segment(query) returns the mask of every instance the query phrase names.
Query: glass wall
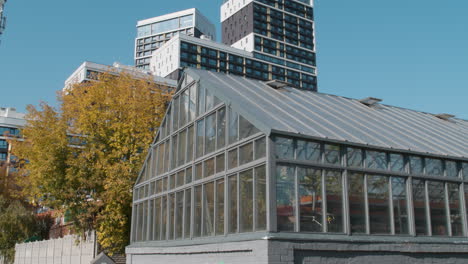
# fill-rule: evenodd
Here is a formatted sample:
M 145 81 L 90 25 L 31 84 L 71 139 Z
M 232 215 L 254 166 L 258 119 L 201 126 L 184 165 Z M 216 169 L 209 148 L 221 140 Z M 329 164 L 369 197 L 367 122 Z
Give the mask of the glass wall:
M 137 37 L 144 37 L 149 35 L 153 35 L 176 30 L 182 28 L 189 27 L 193 27 L 194 23 L 193 18 L 193 14 L 181 17 L 171 19 L 151 24 L 138 27 L 137 30 Z
M 163 121 L 134 191 L 134 203 L 132 235 L 132 242 L 187 239 L 266 230 L 267 213 L 266 137 L 249 121 L 231 108 L 226 106 L 210 91 L 188 80 L 185 87 L 176 92 Z
M 277 136 L 273 138 L 275 144 L 273 153 L 276 160 L 276 230 L 284 232 L 302 232 L 354 234 L 358 235 L 441 236 L 466 236 L 463 222 L 467 219 L 464 215 L 466 211 L 460 200 L 468 190 L 464 182 L 468 167 L 465 162 L 376 150 L 282 136 Z

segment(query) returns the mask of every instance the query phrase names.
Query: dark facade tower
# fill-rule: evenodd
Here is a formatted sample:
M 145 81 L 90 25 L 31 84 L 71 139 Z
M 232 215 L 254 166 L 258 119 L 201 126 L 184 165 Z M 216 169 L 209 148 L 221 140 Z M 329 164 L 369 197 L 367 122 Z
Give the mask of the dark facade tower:
M 221 8 L 222 36 L 222 42 L 227 45 L 252 52 L 256 58 L 280 65 L 280 67 L 270 66 L 271 78 L 286 81 L 300 87 L 316 90 L 317 85 L 316 74 L 316 60 L 313 13 L 313 0 L 229 0 L 224 2 Z

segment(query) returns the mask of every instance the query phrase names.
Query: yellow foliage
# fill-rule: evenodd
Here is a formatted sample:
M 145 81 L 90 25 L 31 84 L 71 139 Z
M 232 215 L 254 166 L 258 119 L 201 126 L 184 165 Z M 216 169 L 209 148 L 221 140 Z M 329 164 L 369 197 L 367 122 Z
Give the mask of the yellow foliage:
M 27 124 L 23 131 L 25 142 L 13 142 L 13 150 L 17 156 L 29 161 L 23 168 L 23 174 L 27 174 L 20 182 L 24 191 L 30 198 L 58 209 L 68 210 L 71 214 L 77 231 L 82 232 L 92 229 L 97 230 L 99 241 L 102 247 L 112 253 L 122 252 L 129 240 L 132 195 L 131 190 L 158 127 L 165 113 L 167 104 L 172 94 L 167 86 L 157 84 L 150 79 L 136 79 L 129 74 L 99 74 L 99 80 L 75 85 L 59 95 L 60 107 L 59 112 L 43 102 L 40 111 L 33 106 L 28 107 Z M 70 142 L 72 135 L 74 140 Z

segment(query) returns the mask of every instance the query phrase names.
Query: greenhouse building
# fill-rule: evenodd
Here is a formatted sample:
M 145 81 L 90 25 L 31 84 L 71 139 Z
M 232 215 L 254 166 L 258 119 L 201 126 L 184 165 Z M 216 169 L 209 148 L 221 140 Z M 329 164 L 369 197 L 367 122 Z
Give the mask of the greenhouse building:
M 353 99 L 294 88 L 280 81 L 264 82 L 243 77 L 187 68 L 184 72 L 134 188 L 131 243 L 126 249 L 128 263 L 240 263 L 245 264 L 292 263 L 468 263 L 468 122 L 447 114 L 431 114 L 385 105 L 378 98 Z

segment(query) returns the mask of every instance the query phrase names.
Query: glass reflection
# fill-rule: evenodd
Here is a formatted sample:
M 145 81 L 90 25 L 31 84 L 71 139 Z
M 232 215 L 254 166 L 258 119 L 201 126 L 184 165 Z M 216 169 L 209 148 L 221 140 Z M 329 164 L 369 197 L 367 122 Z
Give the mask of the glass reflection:
M 429 181 L 428 182 L 429 205 L 430 211 L 431 222 L 432 236 L 443 236 L 448 235 L 447 228 L 447 219 L 445 201 L 445 190 L 443 182 Z
M 277 221 L 278 231 L 294 231 L 295 223 L 295 204 L 294 171 L 294 167 L 286 166 L 277 166 L 277 171 L 276 175 L 277 179 L 276 187 L 277 211 Z
M 389 200 L 389 181 L 388 177 L 382 176 L 372 175 L 368 175 L 368 198 L 369 210 L 370 232 L 373 234 L 390 234 Z
M 323 232 L 323 209 L 322 186 L 322 171 L 317 169 L 299 167 L 297 168 L 299 192 L 300 231 L 313 232 Z

